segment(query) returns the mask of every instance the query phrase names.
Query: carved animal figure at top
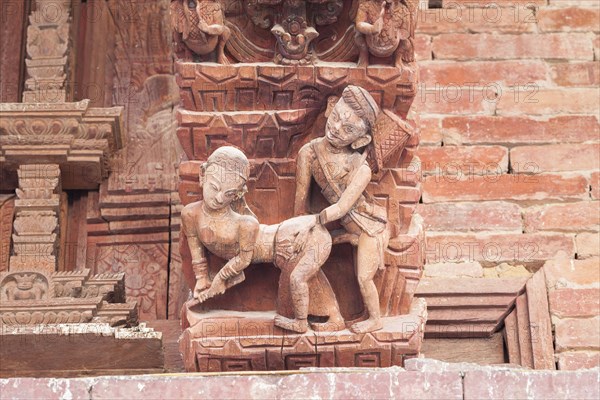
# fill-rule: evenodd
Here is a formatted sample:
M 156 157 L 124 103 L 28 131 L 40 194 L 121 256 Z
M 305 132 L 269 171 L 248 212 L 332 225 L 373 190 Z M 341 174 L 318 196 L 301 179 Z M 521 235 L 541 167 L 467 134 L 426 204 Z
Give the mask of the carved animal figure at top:
M 231 34 L 230 30 L 225 24 L 225 18 L 223 8 L 218 0 L 172 0 L 171 5 L 171 15 L 173 27 L 176 33 L 180 35 L 181 40 L 188 48 L 192 52 L 197 55 L 204 56 L 208 55 L 216 51 L 216 62 L 227 65 L 229 61 L 224 53 L 225 45 Z
M 377 57 L 387 57 L 394 56 L 394 63 L 396 67 L 401 67 L 405 63 L 414 63 L 414 39 L 417 19 L 416 15 L 418 0 L 359 0 L 359 6 L 355 21 L 356 36 L 355 37 L 356 43 L 359 48 L 359 56 L 358 65 L 362 67 L 369 66 L 369 53 Z

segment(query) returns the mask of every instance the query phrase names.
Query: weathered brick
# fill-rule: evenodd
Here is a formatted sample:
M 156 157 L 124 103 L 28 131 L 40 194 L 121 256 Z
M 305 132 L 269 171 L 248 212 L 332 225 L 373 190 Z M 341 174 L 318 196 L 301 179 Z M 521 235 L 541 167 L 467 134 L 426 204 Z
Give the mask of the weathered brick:
M 551 76 L 554 83 L 560 86 L 571 86 L 575 87 L 596 86 L 600 85 L 600 64 L 597 62 L 585 62 L 581 63 L 559 63 L 551 66 Z
M 464 378 L 464 400 L 506 399 L 594 399 L 600 396 L 597 371 L 560 372 L 548 371 L 522 372 L 524 371 L 483 369 L 479 371 L 466 371 Z
M 508 171 L 508 149 L 500 146 L 445 146 L 443 147 L 422 147 L 416 152 L 422 163 L 422 172 L 425 174 L 433 174 L 456 175 L 460 171 L 465 175 L 474 175 L 501 174 Z
M 421 61 L 432 60 L 432 42 L 430 36 L 422 35 L 416 35 L 414 42 L 416 57 L 417 60 Z
M 461 263 L 448 263 L 426 264 L 424 268 L 424 275 L 427 277 L 436 278 L 459 277 L 479 278 L 483 277 L 483 268 L 479 262 L 465 262 Z
M 600 256 L 600 236 L 596 233 L 579 233 L 576 237 L 577 259 L 586 259 Z
M 517 33 L 534 32 L 536 29 L 536 22 L 531 10 L 527 11 L 521 8 L 519 9 L 512 7 L 483 7 L 475 8 L 454 7 L 443 9 L 428 9 L 420 10 L 418 26 L 418 31 L 429 34 L 452 33 L 477 33 L 488 32 Z
M 426 231 L 507 231 L 522 232 L 522 228 L 520 207 L 514 203 L 502 202 L 476 202 L 474 203 L 451 203 L 419 204 L 417 211 L 424 219 L 424 223 Z
M 575 251 L 573 238 L 567 235 L 555 234 L 524 234 L 502 233 L 486 233 L 466 234 L 452 233 L 445 234 L 427 233 L 426 257 L 428 263 L 470 262 L 477 261 L 485 265 L 492 265 L 505 262 L 510 263 L 538 264 L 546 260 L 558 257 L 564 257 L 573 258 Z
M 458 115 L 473 114 L 485 114 L 490 115 L 494 113 L 496 108 L 497 98 L 496 87 L 477 88 L 473 87 L 462 87 L 455 85 L 440 85 L 433 82 L 421 82 L 418 86 L 418 92 L 413 104 L 421 113 Z
M 596 200 L 600 200 L 600 172 L 595 172 L 591 174 L 590 182 L 591 184 L 591 195 L 592 199 Z
M 422 198 L 424 203 L 430 203 L 452 201 L 476 201 L 499 200 L 530 201 L 563 201 L 584 200 L 589 198 L 587 180 L 584 176 L 571 174 L 567 176 L 555 174 L 524 175 L 526 174 L 510 175 L 475 176 L 466 176 L 460 177 L 435 175 L 425 177 L 422 186 L 423 191 Z
M 430 145 L 441 145 L 442 141 L 441 118 L 428 116 L 423 116 L 420 120 L 420 144 L 425 146 Z
M 564 144 L 533 146 L 525 146 L 513 148 L 510 152 L 511 166 L 512 170 L 523 170 L 522 166 L 529 165 L 535 166 L 537 173 L 588 170 L 596 170 L 600 168 L 600 143 L 590 143 L 588 144 Z
M 558 370 L 570 370 L 587 369 L 600 367 L 600 352 L 594 351 L 570 351 L 568 352 L 560 353 L 557 355 L 558 361 Z
M 600 348 L 600 316 L 595 318 L 575 319 L 559 319 L 555 321 L 555 339 L 556 351 L 562 351 L 570 349 L 581 349 L 585 350 L 592 349 L 596 350 Z
M 436 61 L 420 63 L 421 80 L 429 85 L 435 84 L 446 85 L 474 86 L 478 87 L 500 85 L 506 86 L 523 85 L 530 83 L 543 82 L 547 80 L 548 66 L 545 62 L 538 60 L 494 61 L 473 61 L 457 63 L 450 61 Z
M 550 311 L 554 315 L 561 318 L 573 317 L 593 317 L 600 314 L 600 288 L 578 289 L 565 288 L 549 291 L 549 298 Z
M 592 62 L 594 55 L 592 40 L 586 33 L 563 33 L 506 35 L 486 34 L 462 34 L 450 33 L 440 35 L 433 38 L 433 53 L 436 59 L 470 60 L 481 59 L 501 60 L 506 59 L 539 59 L 588 60 Z
M 577 7 L 559 8 L 561 9 L 541 8 L 536 14 L 540 31 L 545 32 L 567 31 L 596 32 L 600 31 L 600 10 L 597 5 L 595 7 L 585 8 L 580 3 Z
M 583 288 L 598 287 L 599 275 L 598 266 L 600 262 L 598 258 L 594 258 L 584 260 L 562 259 L 549 260 L 544 265 L 544 269 L 546 280 L 546 284 L 549 290 L 556 290 L 566 288 Z
M 596 231 L 600 230 L 600 202 L 588 201 L 584 202 L 559 204 L 552 204 L 528 208 L 523 212 L 525 232 L 546 231 L 570 231 L 574 232 L 591 231 Z
M 553 7 L 557 7 L 576 6 L 586 8 L 597 7 L 598 5 L 597 0 L 547 0 L 549 6 Z
M 509 2 L 503 3 L 496 0 L 443 0 L 442 4 L 444 8 L 455 8 L 458 6 L 464 8 L 478 8 L 486 6 L 495 8 L 503 6 L 518 7 L 524 10 L 528 10 L 533 6 L 544 6 L 548 4 L 547 0 L 512 0 Z
M 572 114 L 587 114 L 596 115 L 600 106 L 600 97 L 596 88 L 545 89 L 541 89 L 535 86 L 520 87 L 518 95 L 515 91 L 509 92 L 499 98 L 497 105 L 497 111 L 498 115 L 513 115 L 518 114 L 541 115 Z
M 600 137 L 600 125 L 598 119 L 594 116 L 565 116 L 546 118 L 532 118 L 520 116 L 512 117 L 498 117 L 479 116 L 475 117 L 448 117 L 443 120 L 442 125 L 445 143 L 460 144 L 528 144 L 555 143 L 572 143 L 596 140 Z

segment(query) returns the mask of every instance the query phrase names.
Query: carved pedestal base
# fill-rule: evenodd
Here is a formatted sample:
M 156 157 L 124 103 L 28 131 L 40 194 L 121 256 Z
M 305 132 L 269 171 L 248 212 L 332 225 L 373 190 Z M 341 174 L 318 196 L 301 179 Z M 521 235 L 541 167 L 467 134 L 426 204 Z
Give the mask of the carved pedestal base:
M 394 365 L 402 366 L 405 359 L 417 357 L 423 340 L 424 327 L 427 317 L 426 304 L 423 299 L 415 298 L 408 315 L 384 317 L 384 329 L 366 334 L 355 334 L 348 330 L 333 332 L 318 332 L 310 330 L 304 334 L 296 334 L 279 329 L 273 325 L 274 312 L 256 312 L 212 311 L 200 313 L 187 309 L 184 322 L 190 325 L 183 333 L 179 342 L 185 365 L 187 371 L 216 372 L 252 370 L 292 370 L 307 367 L 388 367 Z

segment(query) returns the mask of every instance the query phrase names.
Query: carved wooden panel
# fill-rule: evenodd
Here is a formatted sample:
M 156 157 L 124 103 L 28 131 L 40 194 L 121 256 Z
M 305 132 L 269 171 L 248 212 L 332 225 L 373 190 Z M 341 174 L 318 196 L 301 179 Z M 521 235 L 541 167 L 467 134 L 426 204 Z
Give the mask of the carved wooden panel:
M 162 244 L 152 244 L 146 245 L 133 242 L 129 244 L 111 245 L 104 245 L 96 246 L 95 263 L 95 273 L 109 273 L 124 272 L 126 293 L 128 298 L 136 300 L 139 308 L 138 312 L 141 319 L 166 319 L 167 299 L 167 279 L 168 245 Z
M 12 227 L 14 216 L 14 207 L 15 195 L 0 195 L 0 272 L 9 270 L 8 269 L 12 239 Z
M 173 265 L 171 297 L 173 307 L 178 308 L 187 295 L 178 285 L 177 249 L 170 238 L 169 229 L 178 230 L 178 225 L 171 220 L 179 198 L 175 195 L 177 181 L 176 168 L 180 157 L 175 132 L 174 106 L 179 102 L 178 89 L 174 79 L 169 0 L 144 0 L 124 3 L 117 0 L 89 0 L 81 5 L 82 21 L 79 25 L 78 44 L 79 59 L 75 94 L 81 98 L 90 98 L 94 105 L 103 106 L 124 105 L 124 129 L 127 133 L 124 150 L 111 160 L 111 173 L 96 195 L 90 195 L 87 218 L 88 223 L 87 266 L 96 270 L 127 271 L 128 294 L 139 299 L 140 315 L 142 319 L 167 318 L 169 259 Z M 123 258 L 123 245 L 137 255 L 135 260 Z M 172 317 L 178 314 L 177 309 L 169 312 Z
M 30 6 L 30 0 L 24 0 L 18 1 L 10 0 L 0 0 L 0 9 L 2 14 L 0 28 L 0 102 L 20 102 L 24 76 L 24 65 L 25 33 Z

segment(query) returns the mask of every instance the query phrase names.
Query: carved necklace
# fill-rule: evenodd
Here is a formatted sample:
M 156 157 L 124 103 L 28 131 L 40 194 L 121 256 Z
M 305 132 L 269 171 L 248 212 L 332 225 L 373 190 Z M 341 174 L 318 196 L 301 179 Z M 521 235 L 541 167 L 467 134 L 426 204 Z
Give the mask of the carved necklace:
M 201 210 L 208 221 L 208 223 L 203 222 L 200 229 L 207 229 L 208 231 L 206 240 L 210 243 L 214 243 L 217 239 L 216 232 L 220 225 L 222 225 L 222 221 L 229 217 L 231 209 L 228 206 L 226 211 L 221 214 L 214 216 L 216 215 L 210 214 L 205 208 L 204 203 Z

